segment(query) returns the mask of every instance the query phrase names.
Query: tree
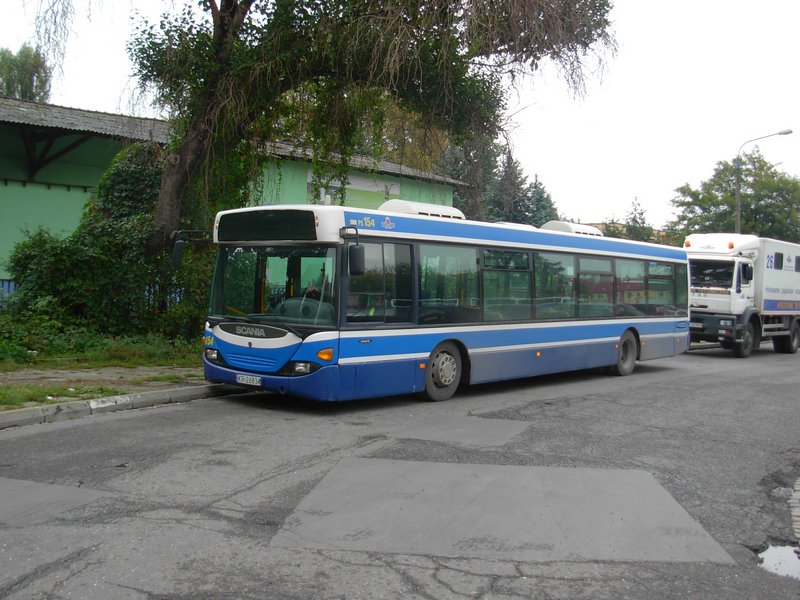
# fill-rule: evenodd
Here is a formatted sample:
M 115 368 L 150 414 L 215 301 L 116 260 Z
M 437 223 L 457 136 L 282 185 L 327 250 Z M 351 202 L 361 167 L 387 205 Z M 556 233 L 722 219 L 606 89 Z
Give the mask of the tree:
M 380 149 L 381 157 L 386 160 L 424 171 L 433 171 L 440 162 L 444 153 L 451 143 L 445 132 L 438 127 L 426 125 L 419 114 L 402 109 L 395 103 L 387 102 L 384 118 L 381 124 L 383 134 Z M 371 152 L 369 134 L 360 150 L 361 153 Z
M 558 212 L 550 194 L 545 188 L 536 175 L 532 184 L 530 184 L 531 196 L 531 223 L 539 226 L 551 220 L 557 220 L 560 218 Z
M 464 182 L 465 185 L 457 188 L 454 195 L 454 206 L 460 209 L 468 219 L 482 220 L 487 217 L 488 206 L 492 203 L 498 176 L 498 162 L 502 151 L 500 145 L 492 141 L 486 135 L 476 135 L 459 145 L 450 146 L 445 149 L 435 170 L 445 176 Z
M 45 102 L 49 99 L 52 69 L 48 66 L 44 56 L 39 49 L 35 49 L 28 44 L 23 44 L 16 54 L 6 48 L 0 48 L 0 94 L 13 98 L 41 102 Z
M 624 233 L 624 238 L 633 240 L 644 241 L 652 241 L 654 232 L 653 228 L 647 221 L 645 213 L 638 201 L 638 199 L 634 199 L 630 210 L 627 214 L 623 229 Z
M 527 177 L 523 174 L 519 162 L 513 158 L 512 152 L 508 148 L 503 156 L 499 177 L 493 194 L 490 198 L 488 210 L 490 217 L 498 221 L 504 221 L 534 225 L 540 225 L 550 220 L 558 219 L 558 214 L 549 194 L 539 180 L 537 175 L 533 183 L 528 183 Z
M 800 216 L 797 211 L 800 206 L 800 180 L 776 170 L 775 166 L 764 160 L 756 148 L 752 153 L 741 155 L 741 232 L 796 242 L 800 241 Z M 735 160 L 730 162 L 722 161 L 718 163 L 711 178 L 701 183 L 698 190 L 687 184 L 677 189 L 678 195 L 671 202 L 679 212 L 674 221 L 668 224 L 668 229 L 674 230 L 677 239 L 694 232 L 723 232 L 735 230 L 735 198 L 737 174 Z
M 487 142 L 476 137 L 461 146 L 451 146 L 445 149 L 436 170 L 441 174 L 464 182 L 465 186 L 456 190 L 454 205 L 463 211 L 468 218 L 480 220 L 484 219 L 538 225 L 560 218 L 550 195 L 537 177 L 530 183 L 510 150 L 497 142 Z
M 129 48 L 140 82 L 154 90 L 160 102 L 178 117 L 179 134 L 169 158 L 160 193 L 151 248 L 158 247 L 180 222 L 180 203 L 192 181 L 227 154 L 254 148 L 243 140 L 289 139 L 314 150 L 316 173 L 322 178 L 324 164 L 337 157 L 334 175 L 346 179 L 347 164 L 369 126 L 379 131 L 387 100 L 419 114 L 425 124 L 440 126 L 458 141 L 476 133 L 496 137 L 504 105 L 501 75 L 534 69 L 545 57 L 557 61 L 575 86 L 580 81 L 582 61 L 591 47 L 607 43 L 609 0 L 572 0 L 546 4 L 512 0 L 484 4 L 440 0 L 427 3 L 374 0 L 328 0 L 312 3 L 241 0 L 209 0 L 202 3 L 204 19 L 188 10 L 177 16 L 165 17 L 159 28 L 143 26 Z
M 348 161 L 371 128 L 371 148 L 377 153 L 386 102 L 417 113 L 426 126 L 437 125 L 459 143 L 473 135 L 495 139 L 504 107 L 502 77 L 534 72 L 545 58 L 557 63 L 574 90 L 581 87 L 584 59 L 599 46 L 614 47 L 609 32 L 610 0 L 563 0 L 543 3 L 520 0 L 500 0 L 496 2 L 368 0 L 322 0 L 313 3 L 261 0 L 202 0 L 199 12 L 189 5 L 178 15 L 164 15 L 158 27 L 142 25 L 128 48 L 139 80 L 175 118 L 175 143 L 171 146 L 154 219 L 154 232 L 147 247 L 153 252 L 165 244 L 169 233 L 178 227 L 190 193 L 200 181 L 206 197 L 213 194 L 222 165 L 234 153 L 256 157 L 265 140 L 286 139 L 313 150 L 315 181 L 330 177 L 346 180 Z M 59 40 L 65 18 L 72 14 L 73 0 L 45 0 L 46 11 L 40 9 L 41 39 Z

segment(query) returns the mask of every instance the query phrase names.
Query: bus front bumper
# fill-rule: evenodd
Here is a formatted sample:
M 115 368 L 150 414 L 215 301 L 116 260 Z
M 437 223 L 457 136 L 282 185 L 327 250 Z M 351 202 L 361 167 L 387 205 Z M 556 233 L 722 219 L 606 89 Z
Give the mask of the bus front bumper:
M 347 399 L 339 396 L 339 365 L 331 365 L 322 367 L 312 373 L 305 375 L 291 376 L 263 374 L 237 370 L 210 362 L 203 356 L 204 377 L 208 381 L 214 383 L 221 383 L 239 386 L 251 390 L 265 390 L 322 401 L 333 401 Z

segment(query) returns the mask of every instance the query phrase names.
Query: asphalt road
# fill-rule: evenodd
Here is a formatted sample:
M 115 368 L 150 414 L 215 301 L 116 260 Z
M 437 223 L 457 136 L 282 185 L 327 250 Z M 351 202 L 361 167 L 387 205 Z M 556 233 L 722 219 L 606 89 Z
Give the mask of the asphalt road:
M 467 389 L 448 402 L 427 403 L 411 396 L 341 404 L 320 404 L 264 394 L 230 396 L 0 431 L 0 599 L 156 599 L 559 598 L 739 598 L 798 599 L 800 580 L 765 572 L 755 555 L 770 543 L 796 543 L 787 497 L 800 474 L 800 355 L 776 355 L 766 347 L 744 361 L 717 349 L 641 364 L 630 378 L 587 372 Z

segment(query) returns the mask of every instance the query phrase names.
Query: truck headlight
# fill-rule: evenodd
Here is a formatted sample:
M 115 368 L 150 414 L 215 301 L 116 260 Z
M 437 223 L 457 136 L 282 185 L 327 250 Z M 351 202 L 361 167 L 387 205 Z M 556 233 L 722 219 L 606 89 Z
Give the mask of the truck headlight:
M 734 322 L 732 321 L 734 320 L 724 319 L 720 319 L 719 323 L 721 327 L 733 327 Z

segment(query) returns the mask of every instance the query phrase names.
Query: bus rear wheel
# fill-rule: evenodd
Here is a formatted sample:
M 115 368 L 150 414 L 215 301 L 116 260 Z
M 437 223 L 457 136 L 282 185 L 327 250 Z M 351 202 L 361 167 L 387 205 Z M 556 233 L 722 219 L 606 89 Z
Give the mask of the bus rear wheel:
M 462 372 L 462 364 L 461 355 L 457 347 L 452 342 L 445 342 L 435 347 L 428 360 L 425 377 L 425 395 L 429 401 L 439 401 L 446 400 L 452 397 L 459 385 Z
M 629 375 L 633 372 L 638 353 L 638 345 L 635 337 L 631 331 L 625 331 L 620 339 L 617 348 L 617 362 L 612 368 L 612 372 L 616 375 L 621 376 L 625 376 Z

